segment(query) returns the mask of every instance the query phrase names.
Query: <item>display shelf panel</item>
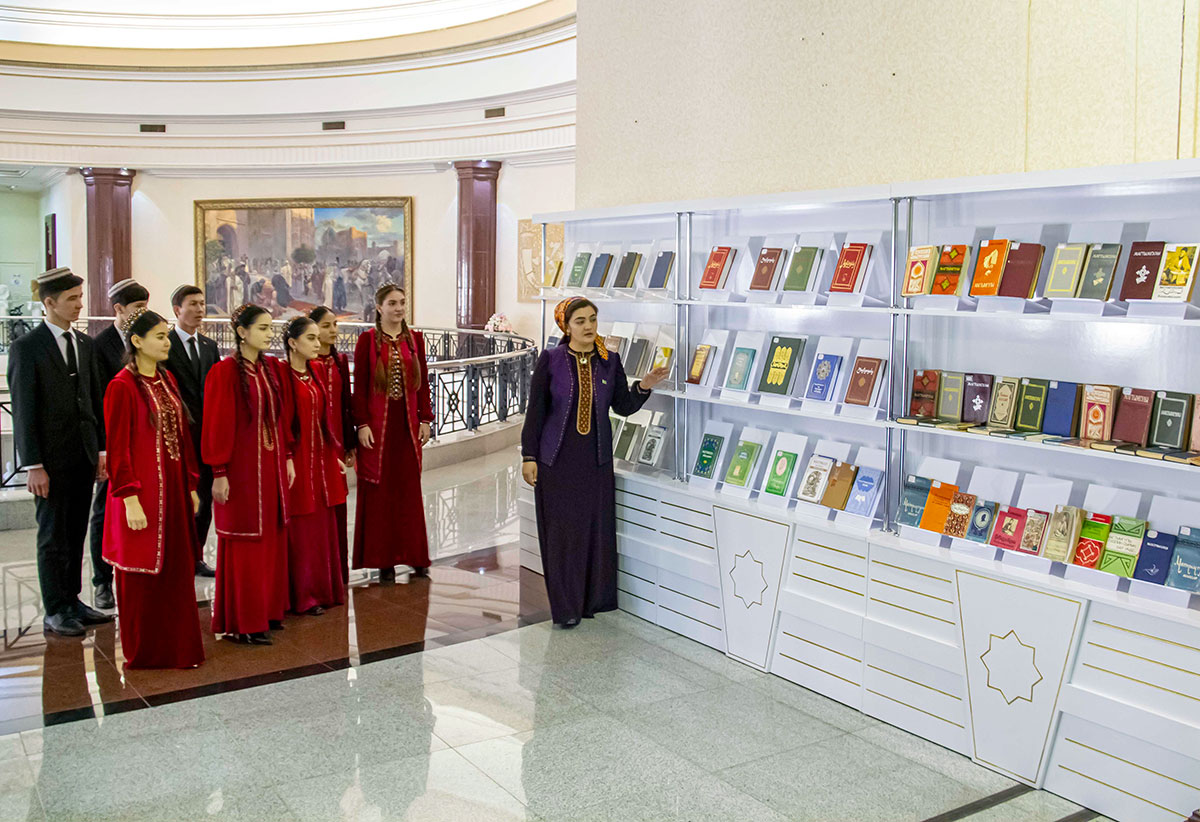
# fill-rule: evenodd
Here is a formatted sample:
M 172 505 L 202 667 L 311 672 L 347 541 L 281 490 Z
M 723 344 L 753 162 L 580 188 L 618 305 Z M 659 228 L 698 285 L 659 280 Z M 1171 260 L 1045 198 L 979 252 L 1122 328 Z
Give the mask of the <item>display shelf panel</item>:
M 867 643 L 864 648 L 863 683 L 863 710 L 870 715 L 914 733 L 965 755 L 971 754 L 965 681 L 961 673 L 954 674 L 917 660 L 909 653 L 901 654 Z

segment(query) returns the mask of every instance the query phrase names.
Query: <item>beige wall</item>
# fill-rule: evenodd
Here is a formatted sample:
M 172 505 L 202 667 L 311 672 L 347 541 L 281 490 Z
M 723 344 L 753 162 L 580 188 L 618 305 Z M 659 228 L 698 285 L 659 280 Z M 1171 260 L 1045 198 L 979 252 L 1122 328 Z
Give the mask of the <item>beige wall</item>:
M 855 0 L 654 0 L 579 0 L 578 13 L 577 207 L 837 187 L 905 180 L 1195 157 L 1200 0 Z
M 36 192 L 4 191 L 0 193 L 0 283 L 10 288 L 9 305 L 20 305 L 30 300 L 30 280 L 42 270 L 42 222 L 39 212 L 39 196 Z M 0 306 L 6 314 L 8 306 Z

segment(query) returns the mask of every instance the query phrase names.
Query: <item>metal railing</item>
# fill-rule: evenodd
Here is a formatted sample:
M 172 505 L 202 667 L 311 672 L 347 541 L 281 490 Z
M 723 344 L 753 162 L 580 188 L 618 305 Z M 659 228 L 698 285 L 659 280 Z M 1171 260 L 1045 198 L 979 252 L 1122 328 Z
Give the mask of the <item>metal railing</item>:
M 425 345 L 434 422 L 431 427 L 433 438 L 460 431 L 473 431 L 485 424 L 506 420 L 525 411 L 531 374 L 538 353 L 534 341 L 516 335 L 471 330 L 430 328 L 421 330 Z M 12 439 L 11 401 L 6 384 L 0 399 L 0 427 L 5 435 L 0 443 L 0 487 L 16 487 L 25 484 Z M 0 317 L 0 356 L 6 356 L 13 340 L 35 327 L 42 319 L 33 317 Z M 373 325 L 359 322 L 341 322 L 336 348 L 349 354 L 352 384 L 354 377 L 354 350 L 359 335 Z M 205 319 L 201 331 L 215 340 L 223 356 L 233 347 L 234 331 L 227 320 Z M 113 320 L 109 318 L 88 317 L 75 322 L 76 329 L 84 333 L 100 331 Z M 282 333 L 285 321 L 274 321 L 275 333 L 270 352 L 282 356 Z

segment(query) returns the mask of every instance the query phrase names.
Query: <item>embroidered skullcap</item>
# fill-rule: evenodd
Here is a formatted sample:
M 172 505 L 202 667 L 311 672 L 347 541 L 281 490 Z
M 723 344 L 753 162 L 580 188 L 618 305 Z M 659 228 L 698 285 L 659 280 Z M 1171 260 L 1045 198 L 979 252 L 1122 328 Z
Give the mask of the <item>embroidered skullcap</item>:
M 44 272 L 36 278 L 39 297 L 51 296 L 82 284 L 83 280 L 72 272 L 69 267 L 59 267 Z
M 580 296 L 573 296 L 560 301 L 556 306 L 554 315 L 556 323 L 563 333 L 563 343 L 569 339 L 568 320 L 575 308 L 582 304 L 591 302 L 584 297 Z M 604 361 L 608 359 L 608 351 L 603 341 L 598 334 L 595 340 L 596 351 Z
M 107 290 L 107 295 L 111 302 L 123 291 L 130 287 L 139 286 L 138 282 L 131 278 L 126 278 L 116 282 Z

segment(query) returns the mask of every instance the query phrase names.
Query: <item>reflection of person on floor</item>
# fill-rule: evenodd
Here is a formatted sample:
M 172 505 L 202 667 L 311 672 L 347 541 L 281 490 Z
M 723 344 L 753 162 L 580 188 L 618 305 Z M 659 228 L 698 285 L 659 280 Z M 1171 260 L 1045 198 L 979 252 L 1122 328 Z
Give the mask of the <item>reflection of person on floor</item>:
M 534 488 L 538 533 L 545 580 L 554 622 L 570 629 L 582 618 L 617 608 L 617 564 L 615 518 L 615 489 L 609 409 L 625 417 L 639 410 L 650 395 L 650 390 L 667 376 L 666 367 L 655 369 L 630 389 L 619 354 L 608 351 L 597 334 L 596 306 L 583 297 L 566 298 L 556 306 L 555 319 L 563 334 L 558 346 L 542 353 L 532 375 L 527 413 L 522 434 L 523 478 Z
M 358 337 L 355 356 L 354 414 L 358 427 L 357 474 L 358 478 L 353 568 L 379 568 L 381 582 L 394 581 L 396 564 L 410 565 L 417 576 L 425 576 L 430 562 L 420 475 L 422 447 L 430 440 L 432 413 L 423 335 L 408 326 L 405 319 L 406 294 L 397 287 L 387 283 L 375 294 L 376 324 Z
M 347 492 L 344 471 L 333 436 L 322 364 L 315 362 L 321 347 L 316 322 L 304 316 L 290 320 L 282 338 L 288 362 L 279 364 L 284 424 L 294 437 L 293 456 L 296 477 L 289 492 L 288 565 L 291 610 L 298 613 L 321 615 L 325 608 L 344 603 L 344 586 L 334 506 L 345 504 Z
M 336 314 L 323 304 L 313 309 L 309 315 L 318 325 L 321 352 L 317 360 L 321 364 L 326 398 L 329 405 L 330 434 L 336 447 L 338 456 L 349 469 L 354 467 L 357 436 L 353 417 L 349 363 L 347 355 L 336 350 L 338 323 Z M 347 517 L 347 506 L 344 502 L 334 507 L 341 567 L 344 584 L 349 579 Z M 345 484 L 346 478 L 344 474 L 341 481 Z
M 104 402 L 110 479 L 105 522 L 104 557 L 116 570 L 116 586 L 122 647 L 127 668 L 189 668 L 203 663 L 204 655 L 193 580 L 196 557 L 194 515 L 200 504 L 195 488 L 200 474 L 185 409 L 173 376 L 160 366 L 169 357 L 171 329 L 164 318 L 143 308 L 130 314 L 123 327 L 129 362 L 110 383 Z
M 218 538 L 218 556 L 212 627 L 214 634 L 229 634 L 242 643 L 272 644 L 267 630 L 281 628 L 288 600 L 286 525 L 288 489 L 294 476 L 291 435 L 282 427 L 277 368 L 265 362 L 272 335 L 271 315 L 261 307 L 244 303 L 230 316 L 236 339 L 233 353 L 212 368 L 206 384 L 201 456 L 213 469 L 214 516 Z

